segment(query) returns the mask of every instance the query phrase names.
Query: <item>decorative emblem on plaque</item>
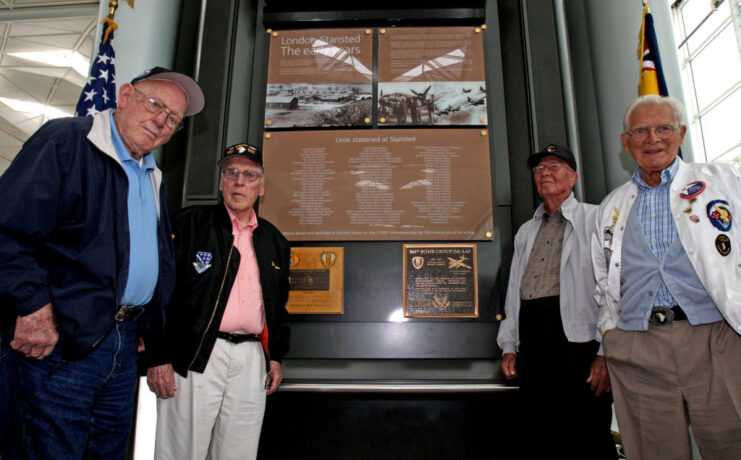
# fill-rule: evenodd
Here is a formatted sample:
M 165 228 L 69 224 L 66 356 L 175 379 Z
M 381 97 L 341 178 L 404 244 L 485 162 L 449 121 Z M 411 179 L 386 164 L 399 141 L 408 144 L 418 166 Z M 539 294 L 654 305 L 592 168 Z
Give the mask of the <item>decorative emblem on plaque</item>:
M 448 297 L 448 294 L 445 294 L 439 297 L 436 293 L 433 297 L 433 304 L 434 308 L 440 311 L 446 310 L 450 307 L 451 303 Z
M 413 265 L 415 269 L 420 269 L 423 267 L 424 263 L 424 257 L 420 256 L 414 256 L 412 259 L 412 265 Z
M 321 259 L 323 266 L 327 268 L 331 268 L 335 262 L 336 260 L 336 254 L 333 252 L 325 252 L 321 254 Z
M 296 252 L 292 251 L 290 253 L 289 263 L 289 267 L 291 268 L 295 267 L 299 264 L 300 260 L 299 256 Z

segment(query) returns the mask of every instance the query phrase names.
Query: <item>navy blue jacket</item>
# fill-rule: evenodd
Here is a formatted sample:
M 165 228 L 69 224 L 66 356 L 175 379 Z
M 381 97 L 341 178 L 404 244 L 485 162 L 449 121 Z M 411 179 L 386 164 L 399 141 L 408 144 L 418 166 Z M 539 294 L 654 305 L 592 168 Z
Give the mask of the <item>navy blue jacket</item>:
M 127 201 L 128 180 L 111 141 L 109 111 L 105 111 L 92 118 L 66 118 L 49 121 L 28 139 L 8 169 L 0 178 L 0 295 L 8 292 L 11 304 L 0 305 L 3 310 L 13 309 L 15 314 L 24 316 L 32 313 L 52 302 L 64 360 L 79 359 L 93 350 L 111 328 L 126 285 L 129 266 L 129 242 Z M 139 319 L 140 333 L 146 343 L 160 340 L 164 318 L 163 307 L 169 300 L 174 284 L 174 255 L 160 172 L 157 168 L 151 177 L 159 203 L 158 217 L 159 275 L 157 287 L 144 315 Z

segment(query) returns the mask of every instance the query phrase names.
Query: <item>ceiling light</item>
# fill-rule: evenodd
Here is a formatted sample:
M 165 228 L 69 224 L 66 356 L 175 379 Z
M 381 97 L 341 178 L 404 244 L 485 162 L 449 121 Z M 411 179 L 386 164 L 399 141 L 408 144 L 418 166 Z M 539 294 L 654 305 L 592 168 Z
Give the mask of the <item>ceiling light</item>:
M 58 67 L 70 67 L 83 77 L 87 77 L 90 64 L 88 59 L 84 57 L 78 52 L 70 50 L 47 50 L 49 51 L 29 52 L 23 52 L 7 53 L 8 55 Z
M 48 119 L 52 119 L 73 116 L 59 109 L 39 103 L 24 101 L 13 99 L 0 97 L 0 102 L 8 106 L 14 111 L 19 112 L 27 113 L 33 116 L 38 116 L 43 115 Z

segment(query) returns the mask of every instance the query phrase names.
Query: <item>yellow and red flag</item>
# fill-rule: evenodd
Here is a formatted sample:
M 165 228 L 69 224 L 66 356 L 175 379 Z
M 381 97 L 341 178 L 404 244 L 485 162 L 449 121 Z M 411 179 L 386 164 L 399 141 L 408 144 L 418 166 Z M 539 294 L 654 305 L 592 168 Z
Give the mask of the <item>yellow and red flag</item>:
M 664 96 L 668 96 L 668 93 L 664 77 L 658 45 L 654 28 L 653 17 L 649 9 L 647 2 L 644 2 L 643 19 L 639 39 L 638 57 L 641 63 L 640 78 L 638 89 L 638 95 L 641 96 L 649 94 L 655 94 Z

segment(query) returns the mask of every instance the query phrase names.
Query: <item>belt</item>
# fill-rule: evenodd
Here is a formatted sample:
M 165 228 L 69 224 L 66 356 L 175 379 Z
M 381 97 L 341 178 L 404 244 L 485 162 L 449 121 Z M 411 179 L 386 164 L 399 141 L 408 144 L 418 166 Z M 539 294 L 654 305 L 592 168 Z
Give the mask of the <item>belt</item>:
M 684 311 L 678 306 L 668 307 L 659 306 L 657 307 L 653 307 L 651 314 L 649 318 L 649 322 L 655 325 L 665 325 L 670 324 L 675 321 L 686 320 L 688 319 Z
M 136 320 L 144 311 L 144 306 L 121 305 L 114 318 L 115 320 L 120 322 L 131 321 Z
M 217 338 L 220 338 L 235 344 L 239 344 L 245 342 L 261 342 L 261 336 L 256 334 L 236 334 L 217 331 Z

